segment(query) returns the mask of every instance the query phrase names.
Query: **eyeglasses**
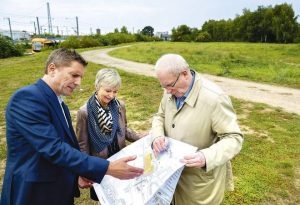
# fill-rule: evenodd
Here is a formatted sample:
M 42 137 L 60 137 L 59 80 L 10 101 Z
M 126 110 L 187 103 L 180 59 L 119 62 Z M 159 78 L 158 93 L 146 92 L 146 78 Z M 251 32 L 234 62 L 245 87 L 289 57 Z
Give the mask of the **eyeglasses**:
M 174 88 L 179 79 L 179 78 L 181 74 L 182 73 L 179 73 L 176 80 L 171 84 L 165 85 L 161 87 L 165 88 Z

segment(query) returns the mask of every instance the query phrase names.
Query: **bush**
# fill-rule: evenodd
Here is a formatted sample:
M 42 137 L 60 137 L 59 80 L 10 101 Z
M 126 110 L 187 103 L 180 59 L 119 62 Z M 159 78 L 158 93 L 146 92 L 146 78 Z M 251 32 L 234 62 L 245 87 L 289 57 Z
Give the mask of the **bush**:
M 157 41 L 161 41 L 163 40 L 157 37 L 154 37 L 153 35 L 153 37 L 145 35 L 138 33 L 140 34 L 135 34 L 136 41 L 139 42 L 146 42 Z
M 96 36 L 95 34 L 95 39 L 99 42 L 99 46 L 106 46 L 111 45 L 111 43 L 109 39 L 106 35 L 101 35 L 97 34 Z
M 94 37 L 90 36 L 84 36 L 80 38 L 80 48 L 96 47 L 99 46 L 99 42 Z
M 300 35 L 298 36 L 294 39 L 294 43 L 300 43 Z
M 91 36 L 82 36 L 80 37 L 73 36 L 69 37 L 64 41 L 60 44 L 60 47 L 68 48 L 72 48 L 74 49 L 78 48 L 82 48 L 95 47 L 100 46 L 102 45 L 100 41 L 95 37 Z
M 82 36 L 78 37 L 74 36 L 69 37 L 64 41 L 60 44 L 60 47 L 77 49 L 75 48 L 84 48 L 102 46 L 116 45 L 124 43 L 129 43 L 143 41 L 147 42 L 148 41 L 161 41 L 161 39 L 157 37 L 153 37 L 147 36 L 140 34 L 133 34 L 135 35 L 124 33 L 109 33 L 105 35 L 100 35 L 98 34 L 94 36 Z
M 75 37 L 76 36 L 72 36 L 70 37 L 69 37 L 64 41 L 60 44 L 60 47 L 67 48 L 80 48 L 80 42 L 79 38 Z
M 22 46 L 18 46 L 13 44 L 12 41 L 4 37 L 0 36 L 0 58 L 6 58 L 10 57 L 19 56 L 23 55 L 23 54 L 25 50 Z
M 196 37 L 195 41 L 198 42 L 209 42 L 211 39 L 211 37 L 209 33 L 205 31 L 204 32 L 200 32 Z
M 106 35 L 111 43 L 111 45 L 117 45 L 123 43 L 127 43 L 136 42 L 135 36 L 130 34 L 122 33 L 109 33 Z

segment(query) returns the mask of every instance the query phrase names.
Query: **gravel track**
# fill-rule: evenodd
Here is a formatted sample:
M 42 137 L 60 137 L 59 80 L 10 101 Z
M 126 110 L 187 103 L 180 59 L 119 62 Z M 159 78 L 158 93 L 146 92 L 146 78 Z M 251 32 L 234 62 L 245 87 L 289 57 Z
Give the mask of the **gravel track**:
M 227 94 L 236 98 L 242 99 L 247 101 L 263 103 L 270 105 L 274 107 L 279 107 L 288 112 L 293 113 L 300 115 L 300 89 L 296 89 L 284 87 L 252 82 L 239 80 L 216 76 L 205 74 L 202 75 L 213 81 L 221 87 Z M 88 61 L 98 64 L 104 65 L 108 67 L 112 67 L 120 69 L 137 74 L 155 77 L 154 69 L 154 65 L 147 64 L 134 62 L 126 60 L 115 58 L 108 55 L 109 52 L 115 49 L 123 48 L 128 46 L 120 46 L 122 47 L 117 47 L 98 50 L 86 51 L 81 53 L 84 58 Z

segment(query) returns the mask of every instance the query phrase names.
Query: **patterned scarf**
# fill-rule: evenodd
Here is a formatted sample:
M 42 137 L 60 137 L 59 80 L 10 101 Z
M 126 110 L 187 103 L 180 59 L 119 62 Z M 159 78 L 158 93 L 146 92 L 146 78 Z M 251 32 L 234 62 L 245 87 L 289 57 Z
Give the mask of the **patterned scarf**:
M 108 113 L 102 108 L 95 94 L 87 101 L 88 123 L 88 131 L 90 139 L 90 142 L 94 151 L 98 153 L 107 147 L 110 156 L 120 150 L 117 139 L 117 134 L 120 130 L 118 121 L 119 117 L 119 102 L 114 98 L 108 105 L 110 113 Z

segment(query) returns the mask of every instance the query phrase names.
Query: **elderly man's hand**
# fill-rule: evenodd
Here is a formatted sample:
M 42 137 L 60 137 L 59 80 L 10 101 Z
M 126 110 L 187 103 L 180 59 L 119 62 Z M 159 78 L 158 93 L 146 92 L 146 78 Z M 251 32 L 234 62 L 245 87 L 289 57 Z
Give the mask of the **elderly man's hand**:
M 79 176 L 78 181 L 78 186 L 81 188 L 88 188 L 92 187 L 93 181 L 90 180 L 86 178 Z
M 168 145 L 168 141 L 166 137 L 162 136 L 155 138 L 152 143 L 152 147 L 155 157 L 157 157 L 159 153 L 167 149 Z
M 184 159 L 181 160 L 181 162 L 185 163 L 185 166 L 190 167 L 194 167 L 201 168 L 205 166 L 206 164 L 206 160 L 204 154 L 200 151 L 197 152 L 193 154 L 184 156 Z

